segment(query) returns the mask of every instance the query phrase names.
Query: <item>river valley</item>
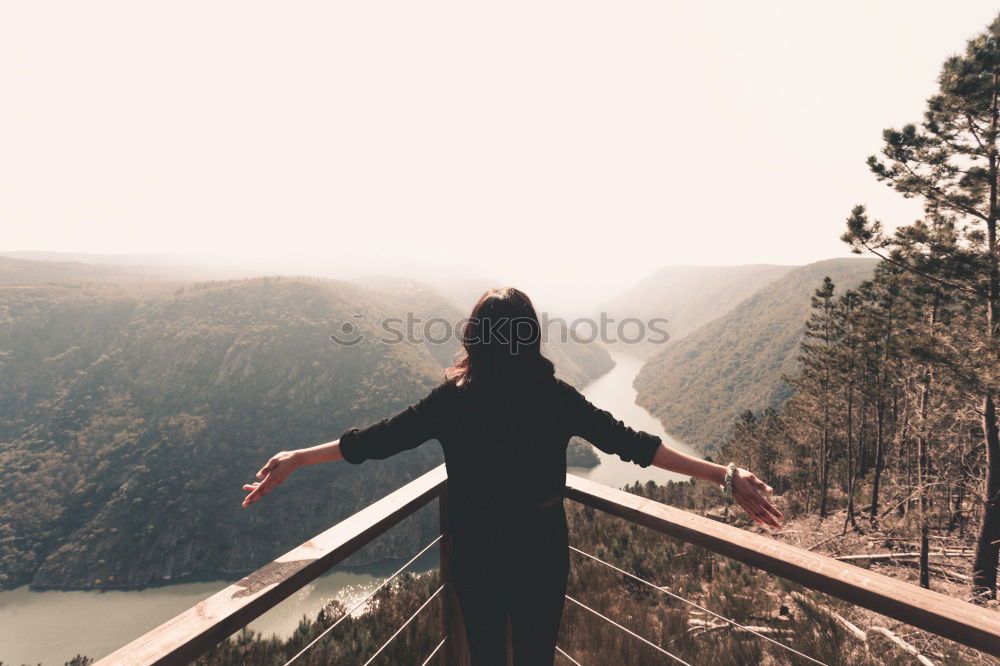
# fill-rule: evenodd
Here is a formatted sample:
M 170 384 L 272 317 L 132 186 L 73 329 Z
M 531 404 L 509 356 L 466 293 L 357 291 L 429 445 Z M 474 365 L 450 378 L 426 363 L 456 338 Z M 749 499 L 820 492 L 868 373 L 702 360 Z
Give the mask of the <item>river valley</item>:
M 0 593 L 0 660 L 4 665 L 35 664 L 59 666 L 79 654 L 99 658 L 214 593 L 235 580 L 220 578 L 203 579 L 199 581 L 183 581 L 131 591 L 34 591 L 25 586 Z M 403 561 L 386 561 L 362 567 L 338 567 L 315 581 L 249 625 L 254 630 L 267 634 L 290 635 L 303 615 L 313 616 L 327 601 L 338 599 L 350 606 L 401 565 Z M 692 454 L 690 448 L 666 434 L 657 419 L 635 403 L 635 391 L 632 384 L 643 363 L 641 359 L 618 353 L 612 354 L 617 366 L 587 386 L 582 393 L 594 404 L 609 411 L 630 426 L 658 435 L 671 446 Z M 595 468 L 570 467 L 569 472 L 615 487 L 634 482 L 679 480 L 684 477 L 651 467 L 643 468 L 594 448 L 601 461 Z M 437 566 L 437 551 L 433 548 L 409 568 L 417 572 L 431 570 Z

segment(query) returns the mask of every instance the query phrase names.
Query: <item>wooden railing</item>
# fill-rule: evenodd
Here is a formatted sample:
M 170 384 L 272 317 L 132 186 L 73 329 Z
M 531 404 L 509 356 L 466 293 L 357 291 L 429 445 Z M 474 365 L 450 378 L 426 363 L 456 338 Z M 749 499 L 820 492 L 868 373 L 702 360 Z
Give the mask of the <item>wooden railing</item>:
M 565 497 L 798 583 L 1000 658 L 1000 613 L 660 503 L 568 474 Z M 185 664 L 222 641 L 394 525 L 446 492 L 446 474 L 443 464 L 205 600 L 99 661 L 100 666 L 151 664 Z M 458 605 L 449 586 L 443 598 L 446 662 L 455 666 L 469 663 Z M 441 580 L 448 582 L 448 542 L 446 534 L 441 549 Z M 440 503 L 444 525 L 444 501 Z
M 257 570 L 128 644 L 98 662 L 103 665 L 136 666 L 140 664 L 186 664 L 249 623 L 441 494 L 446 482 L 445 467 L 441 465 L 387 496 L 356 513 L 270 563 Z
M 795 582 L 811 589 L 831 595 L 1000 658 L 1000 613 L 822 555 L 651 500 L 568 474 L 566 496 L 571 499 Z

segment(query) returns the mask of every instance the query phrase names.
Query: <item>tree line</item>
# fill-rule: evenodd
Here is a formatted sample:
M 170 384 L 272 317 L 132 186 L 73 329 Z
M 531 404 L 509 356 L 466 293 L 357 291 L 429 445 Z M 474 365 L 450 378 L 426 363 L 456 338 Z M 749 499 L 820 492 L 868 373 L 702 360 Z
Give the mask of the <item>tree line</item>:
M 882 153 L 867 160 L 873 175 L 906 197 L 924 203 L 921 219 L 888 230 L 860 204 L 852 210 L 842 239 L 857 253 L 870 253 L 882 259 L 872 279 L 841 293 L 829 278 L 816 290 L 800 354 L 801 372 L 788 379 L 795 393 L 780 409 L 741 415 L 723 452 L 771 479 L 800 507 L 826 517 L 835 509 L 844 509 L 844 530 L 873 530 L 892 516 L 902 520 L 920 542 L 921 584 L 929 586 L 928 553 L 931 539 L 971 533 L 976 542 L 971 583 L 977 597 L 995 598 L 1000 528 L 1000 453 L 996 409 L 998 370 L 998 305 L 1000 290 L 1000 252 L 997 241 L 1000 114 L 1000 18 L 969 42 L 965 51 L 946 60 L 921 123 L 884 131 Z

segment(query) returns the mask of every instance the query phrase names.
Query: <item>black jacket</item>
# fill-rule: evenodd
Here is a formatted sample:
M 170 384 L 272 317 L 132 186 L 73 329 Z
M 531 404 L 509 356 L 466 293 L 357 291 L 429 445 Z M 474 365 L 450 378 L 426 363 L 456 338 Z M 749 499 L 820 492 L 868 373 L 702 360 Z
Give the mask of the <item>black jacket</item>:
M 339 439 L 344 460 L 356 464 L 368 459 L 383 459 L 436 438 L 443 448 L 448 478 L 447 504 L 450 529 L 457 531 L 494 530 L 515 525 L 523 520 L 560 502 L 565 488 L 567 443 L 572 436 L 580 436 L 602 450 L 644 467 L 649 466 L 661 441 L 657 436 L 629 428 L 606 411 L 596 407 L 570 385 L 558 379 L 548 379 L 504 390 L 457 386 L 447 381 L 434 388 L 425 398 L 392 417 L 362 429 L 350 428 Z

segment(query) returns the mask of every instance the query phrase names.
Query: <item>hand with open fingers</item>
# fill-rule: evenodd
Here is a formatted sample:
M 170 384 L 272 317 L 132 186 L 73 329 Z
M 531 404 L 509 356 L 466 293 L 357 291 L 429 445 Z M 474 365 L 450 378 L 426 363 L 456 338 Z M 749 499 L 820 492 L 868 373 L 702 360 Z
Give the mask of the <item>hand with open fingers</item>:
M 778 529 L 782 527 L 780 523 L 784 518 L 780 511 L 775 507 L 764 497 L 763 493 L 773 493 L 773 488 L 745 469 L 737 468 L 733 474 L 732 485 L 733 500 L 737 503 L 757 522 Z
M 259 481 L 243 485 L 243 490 L 250 492 L 243 501 L 241 506 L 245 507 L 256 501 L 282 483 L 300 466 L 295 451 L 282 451 L 272 457 L 256 474 Z

